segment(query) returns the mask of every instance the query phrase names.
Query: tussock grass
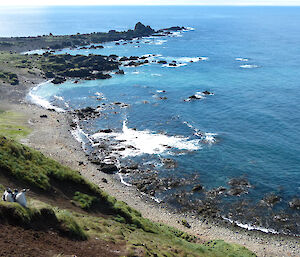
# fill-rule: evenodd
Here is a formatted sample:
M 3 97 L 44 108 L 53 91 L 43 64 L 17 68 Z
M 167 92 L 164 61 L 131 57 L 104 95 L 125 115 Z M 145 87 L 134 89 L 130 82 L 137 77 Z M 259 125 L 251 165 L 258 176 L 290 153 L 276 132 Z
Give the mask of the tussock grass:
M 86 234 L 83 230 L 82 228 L 76 221 L 73 217 L 71 213 L 66 210 L 56 211 L 56 216 L 58 220 L 60 223 L 60 231 L 64 234 L 72 238 L 75 238 L 81 240 L 85 240 L 88 238 Z
M 89 194 L 84 194 L 80 192 L 76 191 L 75 194 L 73 198 L 73 202 L 76 204 L 78 204 L 81 208 L 86 210 L 90 210 L 97 201 L 97 198 L 93 196 L 87 195 Z
M 17 203 L 12 203 L 0 201 L 0 223 L 6 223 L 19 226 L 26 228 L 39 229 L 43 230 L 47 230 L 51 228 L 56 230 L 63 235 L 73 239 L 86 240 L 87 236 L 81 227 L 77 223 L 70 212 L 64 210 L 62 211 L 53 209 L 51 206 L 41 205 L 44 207 L 38 208 L 31 207 L 27 208 L 23 207 Z

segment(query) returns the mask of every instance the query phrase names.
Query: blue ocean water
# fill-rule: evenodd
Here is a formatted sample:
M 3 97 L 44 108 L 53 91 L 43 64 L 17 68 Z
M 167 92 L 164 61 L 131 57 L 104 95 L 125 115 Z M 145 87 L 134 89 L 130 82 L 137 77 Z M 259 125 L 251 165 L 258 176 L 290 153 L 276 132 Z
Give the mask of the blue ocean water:
M 228 197 L 223 199 L 224 209 L 229 202 L 248 200 L 252 205 L 259 204 L 264 195 L 273 192 L 281 196 L 282 201 L 266 211 L 272 221 L 272 215 L 277 212 L 287 212 L 296 219 L 297 212 L 289 208 L 288 201 L 300 196 L 300 111 L 298 106 L 300 97 L 299 83 L 300 63 L 300 8 L 292 7 L 52 7 L 40 9 L 10 9 L 0 16 L 0 36 L 55 34 L 67 34 L 81 32 L 106 31 L 110 29 L 125 30 L 133 27 L 136 22 L 140 21 L 156 29 L 179 25 L 195 28 L 172 37 L 142 39 L 140 43 L 117 45 L 113 42 L 105 44 L 103 49 L 91 50 L 77 50 L 64 49 L 60 53 L 83 54 L 94 53 L 108 55 L 129 56 L 156 55 L 153 59 L 170 61 L 175 60 L 184 65 L 173 68 L 154 63 L 134 68 L 124 68 L 126 75 L 113 75 L 112 79 L 107 80 L 85 81 L 75 84 L 70 81 L 58 86 L 48 83 L 35 90 L 35 94 L 66 110 L 82 108 L 88 106 L 96 107 L 104 103 L 110 107 L 104 110 L 105 115 L 93 121 L 81 123 L 83 130 L 93 136 L 100 128 L 112 128 L 121 137 L 125 120 L 128 129 L 137 128 L 125 135 L 149 140 L 143 144 L 144 154 L 132 158 L 142 163 L 154 163 L 154 167 L 164 176 L 187 177 L 197 176 L 194 183 L 200 183 L 208 190 L 215 187 L 226 186 L 229 179 L 236 177 L 246 177 L 254 188 L 249 189 L 249 193 L 240 197 Z M 160 140 L 176 147 L 178 151 L 155 149 L 147 146 Z M 175 159 L 178 166 L 173 170 L 165 169 L 159 165 L 162 157 Z M 184 102 L 189 96 L 206 90 L 215 93 L 200 100 Z M 121 102 L 130 105 L 126 108 L 113 107 L 112 102 Z M 273 227 L 268 220 L 258 225 L 266 227 Z M 169 193 L 167 191 L 156 196 L 162 199 Z M 299 227 L 296 223 L 292 233 L 299 233 Z M 152 138 L 148 135 L 166 135 L 166 137 Z M 203 135 L 216 141 L 205 142 Z M 252 222 L 241 217 L 240 222 Z M 103 93 L 103 100 L 96 99 Z M 150 154 L 153 149 L 158 154 Z

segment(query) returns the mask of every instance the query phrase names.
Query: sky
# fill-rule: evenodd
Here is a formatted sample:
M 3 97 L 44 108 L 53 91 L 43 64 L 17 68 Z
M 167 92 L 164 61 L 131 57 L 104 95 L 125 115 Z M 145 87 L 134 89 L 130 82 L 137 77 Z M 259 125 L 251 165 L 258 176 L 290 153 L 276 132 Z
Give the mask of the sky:
M 36 6 L 59 5 L 243 5 L 249 5 L 278 6 L 300 6 L 300 0 L 108 0 L 110 1 L 104 0 L 24 0 L 12 0 L 6 1 L 0 0 L 0 6 Z

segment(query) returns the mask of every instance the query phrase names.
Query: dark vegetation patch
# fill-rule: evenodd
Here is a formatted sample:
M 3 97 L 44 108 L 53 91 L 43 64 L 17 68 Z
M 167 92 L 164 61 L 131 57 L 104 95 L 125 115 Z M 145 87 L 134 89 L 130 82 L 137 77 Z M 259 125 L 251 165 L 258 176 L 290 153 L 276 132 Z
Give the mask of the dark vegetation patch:
M 19 84 L 19 80 L 17 74 L 10 72 L 5 72 L 0 70 L 0 79 L 3 81 L 12 85 L 17 85 Z
M 88 55 L 90 56 L 78 55 L 74 56 L 69 54 L 53 55 L 55 54 L 45 53 L 39 58 L 37 62 L 41 69 L 44 73 L 47 78 L 55 78 L 54 83 L 57 84 L 61 83 L 65 81 L 65 77 L 73 78 L 92 79 L 106 79 L 111 77 L 109 74 L 105 73 L 114 70 L 118 70 L 119 66 L 119 63 L 113 59 L 107 56 L 97 55 Z

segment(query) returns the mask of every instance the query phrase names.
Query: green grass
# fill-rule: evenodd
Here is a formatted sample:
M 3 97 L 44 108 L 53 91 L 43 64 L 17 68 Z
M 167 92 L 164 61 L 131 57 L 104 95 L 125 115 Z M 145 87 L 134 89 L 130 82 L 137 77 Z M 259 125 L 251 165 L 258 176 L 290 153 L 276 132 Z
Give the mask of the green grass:
M 17 140 L 27 136 L 31 131 L 25 124 L 25 118 L 22 114 L 11 111 L 6 111 L 0 110 L 0 135 L 5 135 L 3 136 L 9 137 L 13 139 L 17 139 Z
M 106 219 L 97 217 L 79 215 L 74 214 L 76 221 L 87 230 L 88 235 L 112 242 L 119 243 L 126 243 L 128 252 L 133 254 L 139 248 L 147 256 L 227 256 L 256 256 L 245 248 L 234 244 L 228 244 L 222 240 L 212 241 L 206 244 L 197 243 L 195 237 L 188 235 L 191 240 L 186 240 L 187 234 L 168 226 L 161 224 L 157 224 L 157 233 L 153 234 L 137 228 L 133 227 L 129 224 L 111 219 Z
M 35 55 L 29 56 L 28 56 L 16 53 L 12 53 L 5 51 L 0 51 L 0 67 L 5 67 L 9 70 L 5 70 L 5 72 L 8 72 L 10 69 L 15 68 L 24 68 L 31 69 L 34 65 L 37 60 L 38 60 L 38 56 L 33 56 Z
M 39 208 L 32 207 L 26 208 L 23 207 L 17 203 L 12 203 L 0 201 L 0 215 L 1 223 L 7 223 L 20 226 L 27 228 L 31 228 L 35 229 L 44 228 L 50 229 L 51 228 L 56 230 L 62 234 L 71 238 L 81 240 L 86 240 L 87 236 L 82 229 L 73 218 L 72 214 L 67 211 L 63 210 L 56 210 L 48 206 L 44 205 L 43 207 Z
M 58 220 L 61 224 L 61 231 L 63 231 L 63 233 L 72 238 L 75 238 L 81 240 L 85 240 L 88 238 L 86 234 L 80 225 L 78 225 L 78 224 L 70 212 L 66 210 L 59 210 L 56 212 L 56 216 Z
M 73 196 L 73 201 L 76 205 L 77 204 L 83 209 L 88 210 L 92 209 L 93 205 L 97 202 L 97 198 L 93 196 L 87 195 L 89 194 L 84 194 L 80 192 L 76 191 L 74 197 Z
M 156 232 L 156 227 L 148 220 L 143 218 L 139 212 L 129 207 L 126 203 L 118 201 L 100 189 L 100 188 L 84 179 L 78 172 L 66 167 L 51 159 L 46 157 L 41 153 L 19 143 L 14 140 L 0 136 L 0 170 L 4 171 L 8 174 L 21 181 L 29 186 L 38 188 L 50 192 L 57 183 L 63 184 L 61 190 L 66 190 L 69 188 L 81 188 L 73 192 L 71 198 L 74 196 L 76 191 L 80 192 L 76 199 L 80 199 L 85 198 L 85 202 L 82 206 L 84 207 L 90 200 L 86 201 L 87 197 L 84 194 L 97 198 L 98 203 L 93 210 L 97 212 L 97 208 L 102 209 L 104 208 L 108 214 L 112 214 L 119 215 L 124 218 L 126 222 L 131 224 L 146 231 Z
M 96 217 L 91 214 L 83 214 L 66 210 L 60 209 L 30 198 L 28 202 L 29 208 L 25 208 L 16 203 L 0 202 L 0 222 L 38 230 L 53 229 L 63 235 L 76 240 L 86 240 L 90 237 L 96 237 L 102 240 L 116 243 L 125 244 L 128 250 L 129 256 L 139 249 L 143 252 L 145 256 L 221 256 L 249 257 L 255 255 L 245 248 L 235 244 L 228 244 L 221 240 L 211 241 L 205 244 L 195 243 L 195 238 L 189 241 L 182 237 L 185 233 L 171 227 L 161 224 L 155 224 L 157 227 L 157 233 L 151 233 L 135 227 L 130 224 L 114 220 L 112 217 Z
M 46 157 L 42 154 L 11 139 L 0 136 L 0 171 L 19 180 L 28 187 L 35 187 L 47 191 L 52 189 L 62 181 L 60 190 L 79 189 L 73 192 L 65 192 L 70 201 L 75 201 L 82 209 L 90 211 L 84 214 L 68 210 L 64 210 L 50 206 L 40 201 L 29 199 L 29 208 L 24 208 L 17 204 L 1 202 L 0 207 L 0 222 L 11 222 L 12 216 L 14 222 L 22 226 L 30 227 L 37 223 L 41 226 L 55 227 L 57 231 L 66 236 L 80 240 L 84 240 L 90 237 L 95 237 L 112 242 L 125 244 L 129 254 L 134 255 L 136 251 L 142 251 L 145 256 L 246 256 L 256 256 L 247 249 L 238 245 L 228 244 L 222 241 L 215 241 L 204 244 L 195 243 L 197 238 L 179 230 L 162 224 L 154 223 L 147 219 L 143 218 L 141 214 L 123 202 L 117 200 L 100 189 L 95 185 L 85 180 L 79 173 L 59 164 L 55 161 Z M 97 215 L 99 211 L 104 212 L 105 216 Z M 59 224 L 56 228 L 54 224 Z

